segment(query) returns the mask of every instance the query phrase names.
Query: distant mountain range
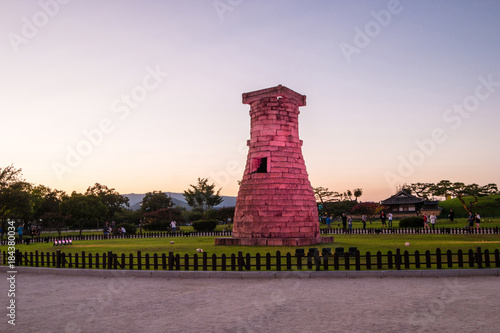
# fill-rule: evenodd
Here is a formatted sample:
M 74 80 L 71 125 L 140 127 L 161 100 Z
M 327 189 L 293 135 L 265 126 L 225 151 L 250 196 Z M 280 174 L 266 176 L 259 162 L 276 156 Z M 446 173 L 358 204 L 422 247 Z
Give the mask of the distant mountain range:
M 191 208 L 185 200 L 183 193 L 165 192 L 166 195 L 171 197 L 173 203 L 177 206 L 183 207 L 190 211 Z M 140 194 L 133 193 L 129 194 L 122 194 L 129 199 L 130 209 L 135 210 L 140 210 L 140 204 L 144 198 L 145 194 Z M 226 206 L 228 207 L 235 206 L 236 202 L 236 197 L 230 196 L 222 196 L 223 200 L 221 204 L 215 207 L 218 208 Z

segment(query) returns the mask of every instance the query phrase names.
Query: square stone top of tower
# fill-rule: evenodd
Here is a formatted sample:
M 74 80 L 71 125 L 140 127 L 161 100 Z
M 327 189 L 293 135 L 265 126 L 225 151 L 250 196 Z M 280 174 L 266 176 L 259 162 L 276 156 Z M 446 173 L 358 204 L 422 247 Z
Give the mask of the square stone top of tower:
M 259 90 L 242 94 L 243 104 L 250 104 L 254 102 L 263 98 L 276 97 L 284 97 L 296 100 L 299 106 L 306 106 L 306 95 L 302 95 L 280 84 L 280 85 L 273 87 Z

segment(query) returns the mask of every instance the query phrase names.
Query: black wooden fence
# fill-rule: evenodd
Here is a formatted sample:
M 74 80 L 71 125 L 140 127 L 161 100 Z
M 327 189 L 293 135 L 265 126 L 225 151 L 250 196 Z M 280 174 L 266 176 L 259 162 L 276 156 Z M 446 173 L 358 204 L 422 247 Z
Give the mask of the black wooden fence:
M 324 250 L 321 255 L 318 250 L 305 254 L 298 251 L 293 255 L 289 253 L 283 254 L 278 250 L 273 256 L 269 253 L 252 255 L 248 253 L 244 255 L 241 251 L 237 254 L 221 255 L 202 253 L 180 255 L 172 252 L 159 254 L 143 254 L 139 251 L 135 254 L 118 254 L 111 252 L 100 254 L 86 254 L 84 250 L 81 254 L 64 253 L 59 250 L 55 252 L 15 252 L 15 266 L 27 266 L 38 267 L 112 269 L 143 270 L 188 270 L 219 271 L 267 271 L 314 270 L 318 271 L 339 270 L 388 270 L 421 269 L 466 268 L 481 268 L 500 267 L 500 252 L 497 248 L 492 254 L 488 249 L 482 251 L 479 246 L 475 251 L 471 249 L 466 252 L 459 250 L 455 254 L 450 250 L 445 252 L 438 248 L 433 254 L 428 250 L 423 253 L 396 250 L 395 252 L 389 251 L 385 255 L 378 251 L 375 255 L 367 251 L 363 256 L 357 250 L 352 254 L 348 252 L 328 254 Z M 4 265 L 8 264 L 7 253 L 3 251 L 2 256 Z
M 320 230 L 320 233 L 325 235 L 336 234 L 454 234 L 452 235 L 461 234 L 500 234 L 500 227 L 486 227 L 477 229 L 475 228 L 462 227 L 462 228 L 457 227 L 451 228 L 442 227 L 440 228 L 431 229 L 417 228 L 368 228 L 364 229 L 360 228 L 352 229 L 334 228 L 330 229 L 326 228 Z
M 57 240 L 70 240 L 74 241 L 95 240 L 99 240 L 137 238 L 153 238 L 176 237 L 186 237 L 190 236 L 192 237 L 211 236 L 215 237 L 232 236 L 232 232 L 230 231 L 197 232 L 192 232 L 178 231 L 174 232 L 166 231 L 160 232 L 149 232 L 133 234 L 117 234 L 113 235 L 95 234 L 70 235 L 56 236 L 43 236 L 35 237 L 23 236 L 23 244 L 32 243 L 45 243 L 43 242 L 51 243 Z

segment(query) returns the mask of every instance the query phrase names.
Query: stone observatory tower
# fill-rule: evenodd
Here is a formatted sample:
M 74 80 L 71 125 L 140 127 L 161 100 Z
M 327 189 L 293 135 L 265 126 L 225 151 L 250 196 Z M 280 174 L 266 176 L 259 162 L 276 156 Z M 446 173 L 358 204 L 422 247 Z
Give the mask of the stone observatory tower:
M 302 142 L 299 138 L 298 123 L 299 107 L 306 105 L 306 96 L 281 85 L 243 94 L 243 104 L 250 104 L 251 130 L 250 140 L 246 143 L 249 147 L 246 166 L 238 194 L 233 225 L 233 238 L 217 238 L 215 244 L 264 245 L 304 245 L 333 242 L 333 237 L 320 237 L 317 205 L 312 187 L 309 180 L 301 150 Z

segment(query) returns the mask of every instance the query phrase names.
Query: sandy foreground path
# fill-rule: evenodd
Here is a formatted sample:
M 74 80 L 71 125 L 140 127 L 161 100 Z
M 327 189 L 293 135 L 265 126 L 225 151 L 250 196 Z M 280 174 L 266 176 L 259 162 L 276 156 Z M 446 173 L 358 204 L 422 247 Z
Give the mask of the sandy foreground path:
M 500 332 L 500 278 L 492 276 L 421 278 L 386 278 L 246 279 L 176 279 L 133 277 L 106 277 L 16 274 L 16 326 L 9 325 L 6 307 L 9 303 L 7 273 L 3 272 L 0 291 L 3 316 L 0 332 Z

